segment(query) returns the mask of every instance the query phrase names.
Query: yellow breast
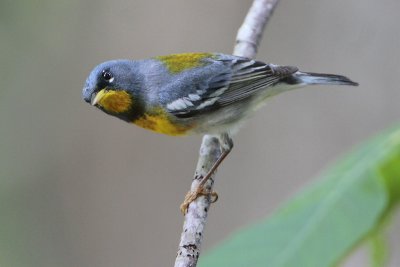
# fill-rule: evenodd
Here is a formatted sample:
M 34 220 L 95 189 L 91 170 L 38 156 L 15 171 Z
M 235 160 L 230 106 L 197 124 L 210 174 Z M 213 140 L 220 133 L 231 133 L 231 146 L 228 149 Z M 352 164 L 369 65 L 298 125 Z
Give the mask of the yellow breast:
M 132 122 L 143 128 L 159 133 L 175 136 L 179 136 L 187 134 L 189 130 L 193 128 L 193 125 L 179 125 L 171 121 L 168 116 L 161 108 L 158 108 L 146 113 L 141 117 Z

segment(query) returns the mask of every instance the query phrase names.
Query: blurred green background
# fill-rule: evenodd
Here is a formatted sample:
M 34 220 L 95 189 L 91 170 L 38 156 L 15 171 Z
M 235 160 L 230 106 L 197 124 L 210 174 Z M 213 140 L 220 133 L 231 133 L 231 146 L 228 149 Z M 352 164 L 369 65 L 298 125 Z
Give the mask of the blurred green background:
M 0 0 L 0 58 L 1 62 L 0 121 L 0 265 L 16 267 L 113 266 L 168 266 L 173 264 L 182 222 L 178 207 L 190 185 L 201 137 L 174 138 L 151 133 L 108 116 L 83 102 L 81 98 L 81 88 L 91 68 L 102 61 L 117 58 L 144 58 L 172 53 L 194 51 L 211 51 L 231 53 L 236 33 L 252 1 L 248 0 L 163 1 L 127 0 L 103 1 L 56 1 Z M 399 0 L 370 1 L 356 0 L 306 0 L 296 1 L 282 0 L 267 28 L 257 58 L 271 63 L 295 65 L 305 71 L 345 74 L 360 83 L 360 87 L 316 87 L 294 91 L 274 98 L 247 123 L 236 137 L 234 151 L 219 170 L 216 187 L 221 199 L 211 208 L 203 250 L 208 249 L 240 227 L 270 214 L 278 205 L 304 186 L 325 167 L 357 143 L 400 121 L 400 91 L 397 79 L 400 75 L 399 54 L 400 41 Z M 399 246 L 400 220 L 398 215 L 390 229 L 391 244 Z M 365 266 L 365 256 L 362 250 L 348 260 L 346 266 Z M 399 251 L 391 255 L 390 266 L 400 266 Z

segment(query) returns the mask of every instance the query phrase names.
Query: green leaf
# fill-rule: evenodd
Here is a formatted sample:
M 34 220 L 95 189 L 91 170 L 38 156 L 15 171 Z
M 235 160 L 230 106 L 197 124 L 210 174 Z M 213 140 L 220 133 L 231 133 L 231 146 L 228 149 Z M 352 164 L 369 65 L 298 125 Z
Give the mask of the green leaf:
M 200 259 L 199 265 L 210 267 L 216 266 L 221 267 L 256 267 L 260 266 L 285 267 L 328 267 L 337 265 L 346 256 L 362 241 L 369 237 L 370 233 L 376 232 L 382 222 L 388 215 L 399 201 L 400 195 L 400 129 L 398 128 L 382 135 L 362 146 L 330 170 L 320 179 L 282 207 L 270 218 L 237 233 L 212 251 Z M 376 245 L 376 249 L 382 248 Z
M 388 249 L 387 247 L 388 243 L 387 238 L 383 234 L 381 231 L 377 231 L 371 235 L 370 239 L 369 237 L 370 249 L 371 267 L 380 267 L 385 266 L 386 261 L 387 263 Z

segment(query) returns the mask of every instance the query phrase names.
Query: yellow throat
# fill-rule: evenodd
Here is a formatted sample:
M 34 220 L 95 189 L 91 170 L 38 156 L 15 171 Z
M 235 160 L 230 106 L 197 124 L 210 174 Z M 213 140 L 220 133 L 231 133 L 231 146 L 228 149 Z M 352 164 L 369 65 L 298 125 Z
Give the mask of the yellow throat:
M 126 92 L 124 91 L 118 91 L 105 89 L 101 89 L 96 95 L 91 104 L 94 105 L 98 105 L 108 112 L 113 113 L 117 113 L 115 114 L 122 113 L 128 111 L 131 107 L 133 103 L 132 97 Z

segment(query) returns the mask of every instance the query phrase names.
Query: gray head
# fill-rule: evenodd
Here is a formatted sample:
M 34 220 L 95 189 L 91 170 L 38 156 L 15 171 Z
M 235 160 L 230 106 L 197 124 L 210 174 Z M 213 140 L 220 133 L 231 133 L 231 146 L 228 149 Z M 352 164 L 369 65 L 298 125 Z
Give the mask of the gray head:
M 96 66 L 91 72 L 86 81 L 82 94 L 85 101 L 89 103 L 94 99 L 97 93 L 103 89 L 114 90 L 132 90 L 132 84 L 134 84 L 135 77 L 133 69 L 136 65 L 134 61 L 126 60 L 110 60 L 102 63 Z
M 141 103 L 139 75 L 137 61 L 123 60 L 112 60 L 100 64 L 93 69 L 86 81 L 82 94 L 85 101 L 97 107 L 108 114 L 115 116 L 127 121 L 131 121 L 136 117 L 140 115 L 142 110 Z

